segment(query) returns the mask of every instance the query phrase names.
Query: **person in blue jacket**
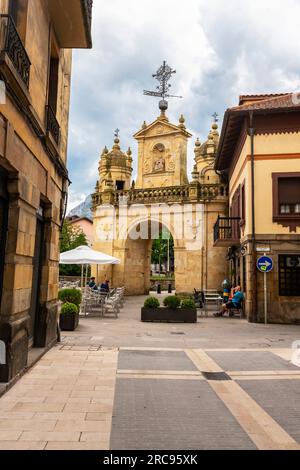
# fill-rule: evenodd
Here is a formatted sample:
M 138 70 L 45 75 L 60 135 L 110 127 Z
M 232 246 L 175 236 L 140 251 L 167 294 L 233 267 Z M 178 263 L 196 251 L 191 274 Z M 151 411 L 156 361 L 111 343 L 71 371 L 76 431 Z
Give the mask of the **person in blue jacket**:
M 240 285 L 234 288 L 234 294 L 232 299 L 222 305 L 222 311 L 214 315 L 217 316 L 223 316 L 225 312 L 229 312 L 232 309 L 238 309 L 242 307 L 242 303 L 244 299 L 244 295 L 241 290 L 241 289 Z

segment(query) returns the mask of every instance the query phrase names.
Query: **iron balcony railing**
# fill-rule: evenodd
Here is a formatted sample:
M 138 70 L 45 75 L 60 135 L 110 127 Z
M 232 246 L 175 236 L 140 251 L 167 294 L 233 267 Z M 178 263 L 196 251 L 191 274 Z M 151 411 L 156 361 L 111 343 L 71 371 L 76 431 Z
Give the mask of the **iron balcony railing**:
M 50 133 L 54 140 L 57 145 L 59 145 L 60 141 L 60 127 L 56 118 L 56 116 L 53 110 L 50 105 L 46 105 L 46 128 L 48 133 Z
M 1 47 L 2 51 L 6 53 L 10 59 L 22 80 L 28 89 L 29 86 L 30 70 L 31 63 L 22 41 L 20 37 L 14 22 L 11 16 L 6 14 L 1 14 Z
M 234 243 L 240 240 L 241 233 L 240 226 L 240 217 L 221 217 L 219 216 L 214 226 L 214 243 L 221 242 L 230 242 Z

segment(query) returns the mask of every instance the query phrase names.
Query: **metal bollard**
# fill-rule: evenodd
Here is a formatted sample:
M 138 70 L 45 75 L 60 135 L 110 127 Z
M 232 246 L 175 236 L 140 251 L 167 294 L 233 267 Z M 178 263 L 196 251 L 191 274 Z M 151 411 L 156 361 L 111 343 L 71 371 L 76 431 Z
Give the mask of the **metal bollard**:
M 157 294 L 161 294 L 161 284 L 158 284 L 157 287 Z
M 171 294 L 172 294 L 172 285 L 173 284 L 169 283 L 168 288 L 168 293 Z

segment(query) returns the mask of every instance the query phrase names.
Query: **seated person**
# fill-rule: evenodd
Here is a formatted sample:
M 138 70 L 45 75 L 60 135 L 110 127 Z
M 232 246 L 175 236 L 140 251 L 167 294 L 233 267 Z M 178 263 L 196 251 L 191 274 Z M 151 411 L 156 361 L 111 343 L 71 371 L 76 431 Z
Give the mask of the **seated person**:
M 109 282 L 109 280 L 107 280 L 101 284 L 100 288 L 100 292 L 104 292 L 109 293 L 110 289 Z
M 233 295 L 232 299 L 222 305 L 222 311 L 214 315 L 217 317 L 222 316 L 225 312 L 229 312 L 232 309 L 240 309 L 242 305 L 242 303 L 244 299 L 244 295 L 241 291 L 241 288 L 242 287 L 238 286 L 233 289 Z
M 203 308 L 204 302 L 205 302 L 204 297 L 204 292 L 200 291 L 197 291 L 195 288 L 194 290 L 194 301 L 196 305 L 197 308 Z
M 97 290 L 97 285 L 95 281 L 95 277 L 92 277 L 89 282 L 88 285 L 88 287 L 94 290 Z

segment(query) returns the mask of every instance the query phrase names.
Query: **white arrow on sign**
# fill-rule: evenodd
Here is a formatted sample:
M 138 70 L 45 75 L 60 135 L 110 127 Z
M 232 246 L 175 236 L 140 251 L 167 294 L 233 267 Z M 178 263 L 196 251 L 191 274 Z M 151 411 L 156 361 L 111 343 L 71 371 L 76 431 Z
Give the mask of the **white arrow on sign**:
M 260 263 L 260 266 L 265 266 L 267 268 L 273 264 L 267 261 L 263 262 L 265 263 Z

